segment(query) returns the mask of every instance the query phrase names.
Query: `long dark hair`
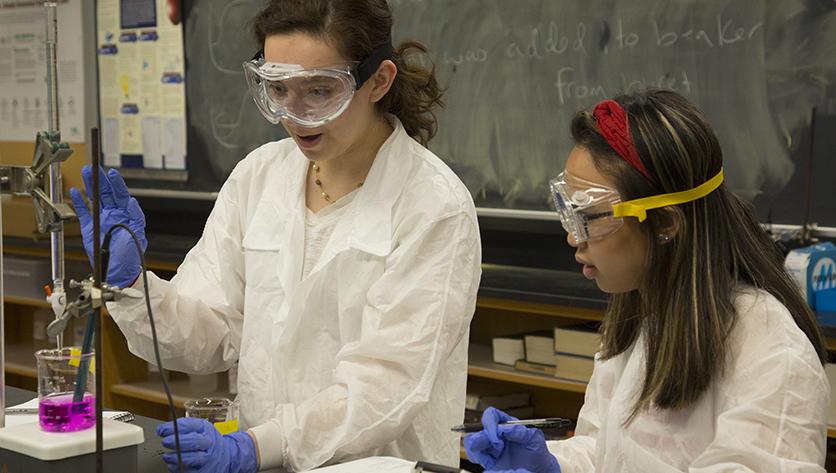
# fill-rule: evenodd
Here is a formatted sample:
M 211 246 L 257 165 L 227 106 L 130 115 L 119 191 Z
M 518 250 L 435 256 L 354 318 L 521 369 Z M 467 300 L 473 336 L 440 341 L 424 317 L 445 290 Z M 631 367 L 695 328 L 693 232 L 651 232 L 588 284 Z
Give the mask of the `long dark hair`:
M 737 320 L 733 296 L 741 282 L 767 291 L 787 308 L 824 363 L 826 352 L 815 317 L 784 268 L 782 257 L 758 222 L 750 204 L 734 195 L 724 184 L 703 199 L 669 208 L 648 211 L 647 220 L 640 225 L 648 241 L 649 252 L 646 272 L 638 290 L 612 296 L 603 325 L 603 358 L 610 358 L 622 353 L 633 344 L 643 329 L 646 336 L 646 377 L 628 423 L 640 412 L 650 407 L 681 409 L 695 402 L 721 374 L 729 352 L 728 335 Z M 572 134 L 576 144 L 588 150 L 600 172 L 613 179 L 624 200 L 694 188 L 716 175 L 722 166 L 722 151 L 713 131 L 699 110 L 681 96 L 671 91 L 652 90 L 645 92 L 619 96 L 614 99 L 627 113 L 631 134 L 641 160 L 657 184 L 651 182 L 617 155 L 598 131 L 595 120 L 588 111 L 577 114 L 572 122 Z M 671 219 L 678 219 L 677 230 L 671 241 L 659 245 L 658 235 L 671 226 Z
M 375 50 L 391 40 L 392 14 L 386 0 L 271 0 L 264 9 L 255 16 L 251 23 L 256 40 L 262 45 L 268 36 L 281 33 L 301 32 L 324 38 L 334 45 L 345 58 L 358 61 L 362 60 Z M 436 133 L 437 123 L 433 110 L 437 106 L 443 106 L 442 91 L 435 76 L 435 69 L 428 56 L 426 47 L 417 41 L 404 41 L 396 47 L 391 59 L 398 68 L 398 73 L 390 90 L 378 104 L 379 110 L 396 115 L 401 121 L 407 133 L 425 146 Z

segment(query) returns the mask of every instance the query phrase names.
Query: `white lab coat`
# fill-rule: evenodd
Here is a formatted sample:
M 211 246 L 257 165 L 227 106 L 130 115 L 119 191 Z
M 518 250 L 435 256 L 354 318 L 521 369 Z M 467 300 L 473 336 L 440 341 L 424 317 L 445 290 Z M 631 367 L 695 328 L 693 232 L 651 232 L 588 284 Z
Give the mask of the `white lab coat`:
M 309 162 L 291 139 L 269 143 L 252 152 L 238 164 L 223 187 L 201 237 L 169 283 L 148 272 L 152 305 L 165 368 L 201 374 L 226 370 L 239 360 L 238 387 L 242 428 L 250 428 L 258 441 L 262 469 L 304 470 L 327 463 L 372 455 L 383 455 L 457 465 L 460 439 L 449 428 L 462 420 L 466 388 L 468 332 L 481 273 L 481 250 L 474 204 L 466 187 L 441 160 L 408 136 L 399 121 L 391 116 L 395 130 L 381 148 L 364 184 L 342 218 L 308 277 L 302 280 L 305 178 Z M 144 302 L 133 300 L 107 306 L 126 337 L 130 351 L 149 361 L 154 357 Z
M 640 414 L 625 428 L 622 423 L 629 415 L 644 376 L 644 343 L 641 337 L 628 352 L 605 361 L 596 360 L 574 437 L 564 441 L 548 442 L 549 449 L 558 458 L 563 473 L 595 472 L 644 473 L 689 472 L 694 473 L 745 472 L 823 472 L 826 447 L 826 425 L 830 391 L 828 380 L 815 351 L 786 308 L 770 294 L 750 287 L 741 291 L 735 299 L 740 319 L 731 334 L 727 374 L 712 385 L 692 407 L 680 411 L 656 410 Z

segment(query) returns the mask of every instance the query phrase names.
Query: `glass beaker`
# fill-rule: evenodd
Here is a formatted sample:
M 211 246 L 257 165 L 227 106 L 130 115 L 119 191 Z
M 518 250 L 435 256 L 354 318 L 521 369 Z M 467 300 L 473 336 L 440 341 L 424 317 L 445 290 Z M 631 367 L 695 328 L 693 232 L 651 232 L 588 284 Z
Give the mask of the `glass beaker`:
M 89 428 L 95 424 L 95 377 L 93 362 L 93 352 L 83 355 L 78 347 L 66 347 L 59 349 L 45 349 L 37 351 L 35 355 L 37 361 L 38 377 L 39 421 L 42 430 L 53 432 L 73 432 Z
M 225 434 L 237 431 L 238 427 L 239 405 L 238 401 L 220 397 L 199 398 L 185 401 L 185 411 L 186 417 L 202 418 L 207 420 L 212 423 L 221 434 Z

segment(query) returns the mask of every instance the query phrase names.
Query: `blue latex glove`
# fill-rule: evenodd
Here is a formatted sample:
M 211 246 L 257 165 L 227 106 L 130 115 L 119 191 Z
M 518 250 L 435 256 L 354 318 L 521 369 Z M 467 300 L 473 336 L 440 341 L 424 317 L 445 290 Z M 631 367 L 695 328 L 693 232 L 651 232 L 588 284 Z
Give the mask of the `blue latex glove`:
M 181 454 L 185 472 L 206 473 L 255 473 L 258 467 L 255 445 L 249 434 L 245 432 L 239 432 L 223 435 L 207 420 L 195 418 L 178 418 L 176 421 L 179 429 Z M 175 450 L 175 442 L 173 422 L 159 424 L 156 430 L 157 435 L 162 437 L 162 445 L 166 448 Z M 164 453 L 163 458 L 171 472 L 178 472 L 178 463 L 176 451 Z
M 533 473 L 528 470 L 524 469 L 516 469 L 512 470 L 487 470 L 483 473 Z
M 99 179 L 100 183 L 101 205 L 100 223 L 101 241 L 106 233 L 114 224 L 121 223 L 127 225 L 137 236 L 140 240 L 143 253 L 147 247 L 147 240 L 145 236 L 145 217 L 136 199 L 131 196 L 123 179 L 115 169 L 110 169 L 107 175 L 101 170 Z M 111 238 L 109 263 L 105 282 L 122 288 L 131 286 L 139 276 L 141 270 L 140 257 L 130 234 L 123 229 L 115 229 Z M 72 202 L 80 222 L 84 246 L 92 267 L 93 255 L 93 228 L 92 217 L 79 190 L 73 187 L 70 191 Z M 92 196 L 93 187 L 91 166 L 83 166 L 82 175 L 88 196 Z
M 548 451 L 542 431 L 520 425 L 503 425 L 499 423 L 517 419 L 490 406 L 482 415 L 483 431 L 467 435 L 464 440 L 465 449 L 470 460 L 481 465 L 491 471 L 500 471 L 504 470 L 517 471 L 527 471 L 531 473 L 560 473 L 560 467 L 556 458 Z

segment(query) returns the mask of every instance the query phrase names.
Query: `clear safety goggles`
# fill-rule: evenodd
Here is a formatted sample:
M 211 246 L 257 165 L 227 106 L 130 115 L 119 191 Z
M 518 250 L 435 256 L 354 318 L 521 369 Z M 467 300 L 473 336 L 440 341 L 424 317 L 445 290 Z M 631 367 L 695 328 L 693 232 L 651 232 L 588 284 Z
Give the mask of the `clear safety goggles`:
M 646 197 L 622 202 L 619 193 L 615 189 L 579 178 L 565 171 L 550 182 L 550 188 L 555 203 L 555 207 L 563 227 L 572 237 L 575 243 L 598 240 L 610 235 L 621 227 L 624 217 L 635 217 L 641 222 L 645 220 L 647 210 L 680 204 L 697 200 L 709 194 L 719 187 L 724 180 L 723 168 L 716 175 L 699 186 L 683 191 Z
M 623 223 L 623 219 L 614 217 L 613 205 L 618 204 L 621 200 L 619 193 L 614 189 L 579 178 L 567 172 L 563 172 L 556 178 L 550 181 L 550 187 L 557 212 L 563 227 L 572 237 L 576 243 L 603 238 L 619 229 Z
M 387 42 L 363 61 L 334 66 L 315 68 L 305 68 L 299 65 L 265 62 L 263 53 L 259 52 L 253 59 L 242 64 L 251 96 L 264 117 L 273 124 L 278 124 L 282 119 L 286 118 L 303 127 L 319 127 L 339 117 L 348 107 L 355 93 L 378 68 L 381 62 L 391 56 L 391 44 Z

